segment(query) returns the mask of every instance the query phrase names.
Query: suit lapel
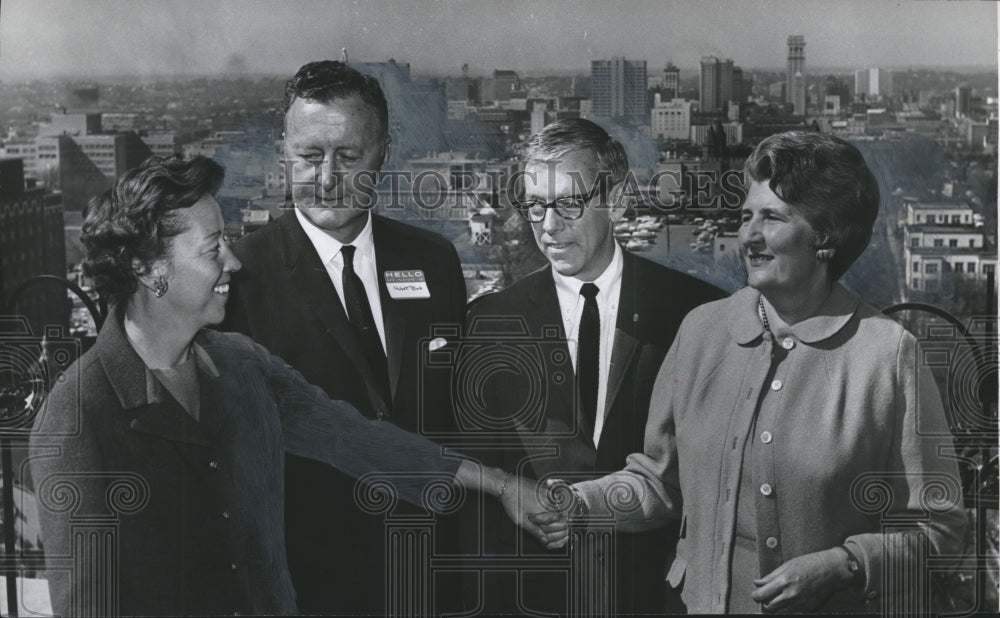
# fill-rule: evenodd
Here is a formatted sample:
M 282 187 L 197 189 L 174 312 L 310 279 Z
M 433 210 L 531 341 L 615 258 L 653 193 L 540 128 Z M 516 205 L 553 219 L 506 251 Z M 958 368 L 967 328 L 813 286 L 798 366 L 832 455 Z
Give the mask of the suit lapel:
M 406 256 L 399 252 L 399 243 L 388 237 L 387 228 L 383 225 L 380 217 L 372 215 L 372 221 L 376 260 L 376 274 L 379 288 L 386 342 L 386 352 L 390 389 L 390 399 L 394 400 L 401 374 L 406 336 L 406 321 L 402 313 L 402 309 L 396 301 L 390 297 L 383 273 L 387 270 L 398 270 L 414 268 L 413 264 L 405 264 Z
M 605 426 L 609 422 L 615 409 L 614 402 L 623 383 L 634 356 L 638 352 L 639 344 L 637 336 L 640 314 L 637 296 L 640 289 L 637 285 L 636 266 L 631 255 L 623 251 L 623 269 L 614 339 L 608 381 L 606 403 Z
M 325 268 L 308 237 L 302 229 L 293 212 L 283 217 L 280 221 L 289 220 L 282 228 L 288 274 L 295 285 L 301 302 L 310 308 L 346 356 L 352 360 L 368 386 L 369 395 L 374 407 L 380 407 L 383 397 L 373 385 L 378 383 L 368 362 L 360 337 L 351 325 L 341 302 Z

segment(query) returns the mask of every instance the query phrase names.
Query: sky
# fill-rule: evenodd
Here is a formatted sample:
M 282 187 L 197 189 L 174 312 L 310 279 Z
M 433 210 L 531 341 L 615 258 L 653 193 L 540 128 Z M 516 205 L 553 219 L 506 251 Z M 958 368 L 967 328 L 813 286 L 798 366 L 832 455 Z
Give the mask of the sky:
M 807 67 L 997 66 L 997 3 L 896 0 L 627 0 L 620 2 L 569 0 L 524 1 L 520 0 L 88 0 L 4 0 L 0 5 L 0 78 L 177 74 L 212 74 L 229 67 L 243 67 L 252 72 L 286 74 L 309 60 L 338 57 L 345 46 L 352 61 L 409 61 L 415 74 L 458 74 L 465 62 L 473 75 L 485 75 L 497 67 L 521 72 L 568 71 L 589 72 L 590 60 L 620 56 L 648 61 L 651 72 L 671 61 L 683 68 L 696 69 L 701 55 L 723 56 L 746 68 L 782 68 L 789 34 L 805 35 Z

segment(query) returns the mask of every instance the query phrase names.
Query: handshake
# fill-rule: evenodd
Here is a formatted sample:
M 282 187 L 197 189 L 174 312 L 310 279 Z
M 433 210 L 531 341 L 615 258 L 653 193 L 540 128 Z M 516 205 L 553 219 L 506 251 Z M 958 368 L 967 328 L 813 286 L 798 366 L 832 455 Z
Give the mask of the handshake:
M 496 495 L 507 514 L 515 524 L 532 534 L 548 549 L 557 549 L 563 547 L 569 539 L 569 520 L 586 514 L 586 507 L 579 495 L 569 484 L 561 480 L 550 479 L 540 483 L 532 479 L 520 477 L 512 473 L 505 476 L 499 486 Z

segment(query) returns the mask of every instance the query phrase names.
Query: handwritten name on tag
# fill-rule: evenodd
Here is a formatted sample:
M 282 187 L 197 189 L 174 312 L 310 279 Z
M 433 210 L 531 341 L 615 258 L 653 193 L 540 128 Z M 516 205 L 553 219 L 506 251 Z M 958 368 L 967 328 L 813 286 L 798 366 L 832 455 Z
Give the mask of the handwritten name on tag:
M 390 297 L 394 299 L 421 299 L 430 298 L 430 292 L 424 274 L 422 270 L 402 270 L 398 271 L 385 271 L 384 275 Z

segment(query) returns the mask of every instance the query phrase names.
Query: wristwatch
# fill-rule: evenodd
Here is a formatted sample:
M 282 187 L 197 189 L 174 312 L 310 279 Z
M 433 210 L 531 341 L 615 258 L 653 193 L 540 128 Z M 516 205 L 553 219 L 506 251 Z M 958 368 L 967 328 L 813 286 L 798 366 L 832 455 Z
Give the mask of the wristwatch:
M 852 583 L 863 583 L 864 575 L 861 564 L 854 554 L 845 546 L 841 546 L 841 549 L 847 554 L 847 568 L 852 576 Z
M 586 518 L 589 514 L 589 509 L 578 489 L 571 485 L 570 488 L 573 495 L 574 502 L 570 512 L 570 517 L 574 519 L 581 519 Z

